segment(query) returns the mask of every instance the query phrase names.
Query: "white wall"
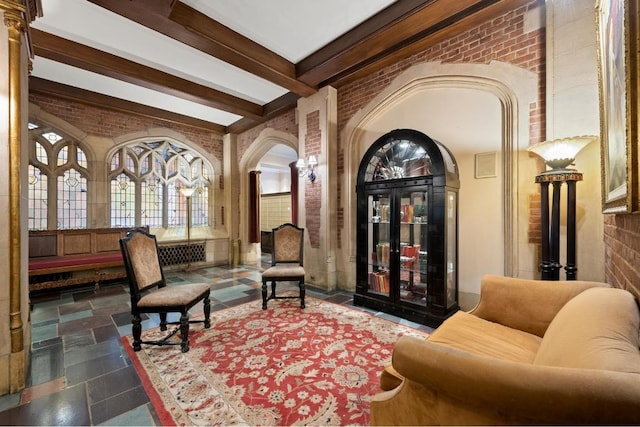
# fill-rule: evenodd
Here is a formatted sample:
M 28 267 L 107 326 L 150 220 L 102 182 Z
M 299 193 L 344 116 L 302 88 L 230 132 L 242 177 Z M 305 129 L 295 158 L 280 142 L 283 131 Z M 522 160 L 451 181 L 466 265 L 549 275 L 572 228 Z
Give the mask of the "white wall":
M 582 135 L 599 135 L 599 108 L 595 18 L 595 2 L 580 0 L 547 1 L 547 140 Z M 601 169 L 599 141 L 595 141 L 580 152 L 576 159 L 575 168 L 583 174 L 584 180 L 577 183 L 577 257 L 578 279 L 604 281 L 604 251 L 603 234 L 604 222 L 601 210 Z M 561 226 L 561 241 L 564 247 L 565 225 L 563 216 L 563 222 Z M 564 249 L 561 255 L 561 263 L 564 263 Z
M 500 153 L 502 148 L 502 116 L 500 103 L 494 94 L 477 89 L 448 87 L 444 88 L 435 87 L 417 92 L 390 108 L 370 122 L 366 130 L 372 137 L 397 128 L 409 128 L 418 130 L 445 145 L 452 152 L 458 163 L 460 174 L 459 209 L 459 280 L 461 292 L 478 292 L 477 286 L 484 273 L 504 274 L 504 269 L 502 172 L 498 165 L 496 178 L 475 179 L 475 154 L 490 152 Z
M 289 192 L 291 185 L 291 177 L 289 169 L 283 170 L 261 166 L 260 167 L 261 172 L 260 176 L 261 194 L 269 194 L 285 192 Z

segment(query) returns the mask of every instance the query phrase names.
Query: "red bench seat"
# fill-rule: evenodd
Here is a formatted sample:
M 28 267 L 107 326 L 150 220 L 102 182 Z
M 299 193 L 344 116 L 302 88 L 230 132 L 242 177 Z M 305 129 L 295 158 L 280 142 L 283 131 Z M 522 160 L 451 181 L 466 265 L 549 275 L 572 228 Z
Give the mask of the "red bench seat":
M 72 271 L 89 270 L 96 268 L 101 268 L 118 267 L 123 265 L 123 261 L 121 253 L 113 253 L 61 256 L 35 258 L 29 260 L 29 276 L 33 276 L 66 272 Z

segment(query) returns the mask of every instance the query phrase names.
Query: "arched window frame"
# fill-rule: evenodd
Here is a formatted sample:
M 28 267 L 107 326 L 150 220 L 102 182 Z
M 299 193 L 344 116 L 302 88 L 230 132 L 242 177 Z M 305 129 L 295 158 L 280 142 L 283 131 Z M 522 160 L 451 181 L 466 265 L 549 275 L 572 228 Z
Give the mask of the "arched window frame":
M 134 212 L 133 224 L 127 222 L 127 226 L 146 226 L 168 229 L 186 226 L 187 209 L 186 198 L 180 190 L 186 187 L 192 187 L 196 190 L 191 198 L 192 208 L 192 227 L 207 226 L 213 223 L 211 201 L 213 182 L 213 169 L 207 160 L 200 153 L 183 143 L 168 138 L 137 140 L 124 144 L 108 155 L 107 162 L 107 174 L 109 185 L 110 226 L 121 226 L 124 221 L 114 216 L 115 211 L 113 183 L 119 176 L 126 175 L 134 186 L 134 208 L 126 207 Z M 148 210 L 143 202 L 143 193 L 151 186 L 160 193 L 159 199 L 161 204 L 160 219 L 154 222 L 145 217 Z
M 29 229 L 86 228 L 88 215 L 88 187 L 90 179 L 90 173 L 88 166 L 90 161 L 88 150 L 82 143 L 54 128 L 37 122 L 29 122 L 30 135 L 29 154 L 29 165 L 39 172 L 40 178 L 30 174 L 28 182 L 29 204 Z M 75 171 L 80 178 L 79 183 L 80 187 L 74 200 L 62 200 L 58 185 L 60 178 L 70 171 Z M 46 177 L 45 200 L 34 195 L 34 185 L 42 176 Z M 77 219 L 61 217 L 60 212 L 66 211 L 61 205 L 72 204 L 71 208 L 67 209 L 69 214 L 75 213 Z M 63 150 L 67 151 L 65 163 L 59 164 L 58 157 Z M 39 209 L 45 211 L 47 215 L 40 215 L 41 222 L 34 215 L 34 211 Z M 46 205 L 44 207 L 34 208 L 37 203 Z M 38 144 L 42 149 L 38 150 Z

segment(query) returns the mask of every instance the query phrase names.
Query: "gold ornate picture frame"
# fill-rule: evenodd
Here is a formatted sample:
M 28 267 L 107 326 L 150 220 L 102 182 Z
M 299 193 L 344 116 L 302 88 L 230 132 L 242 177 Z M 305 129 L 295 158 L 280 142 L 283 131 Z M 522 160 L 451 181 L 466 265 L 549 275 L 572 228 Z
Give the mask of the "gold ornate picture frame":
M 638 6 L 640 0 L 598 0 L 596 4 L 596 20 L 600 117 L 600 124 L 602 171 L 602 204 L 604 213 L 630 213 L 638 210 L 638 42 Z

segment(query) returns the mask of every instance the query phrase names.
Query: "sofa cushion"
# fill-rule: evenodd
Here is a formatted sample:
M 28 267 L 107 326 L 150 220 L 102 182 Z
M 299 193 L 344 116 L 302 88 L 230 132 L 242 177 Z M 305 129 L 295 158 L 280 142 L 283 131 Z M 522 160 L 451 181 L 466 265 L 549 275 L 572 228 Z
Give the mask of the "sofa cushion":
M 428 337 L 429 341 L 469 352 L 474 354 L 518 362 L 532 363 L 540 346 L 541 338 L 532 334 L 514 329 L 486 320 L 465 312 L 459 311 L 449 318 Z
M 636 302 L 632 294 L 622 289 L 606 288 L 593 288 L 584 291 L 565 304 L 552 321 L 544 336 L 534 364 L 560 367 L 609 370 L 632 373 L 640 373 L 640 356 L 639 343 L 640 313 Z

